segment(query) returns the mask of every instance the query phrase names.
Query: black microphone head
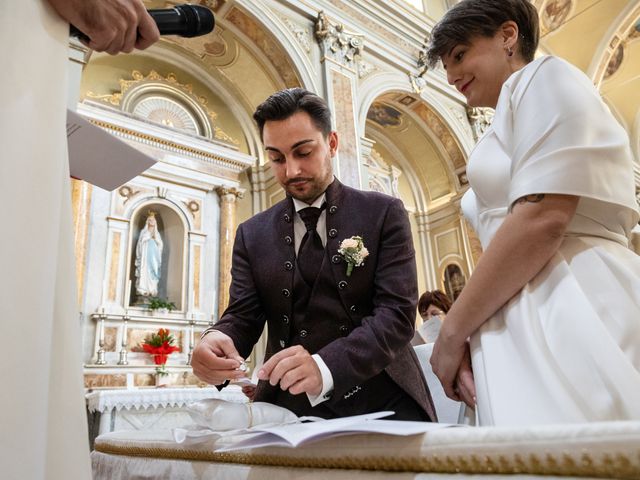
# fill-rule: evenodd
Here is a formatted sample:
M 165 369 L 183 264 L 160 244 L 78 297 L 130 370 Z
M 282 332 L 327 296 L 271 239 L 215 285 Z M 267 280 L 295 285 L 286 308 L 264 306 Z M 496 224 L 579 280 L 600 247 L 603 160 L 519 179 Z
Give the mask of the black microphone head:
M 204 35 L 213 31 L 215 24 L 214 16 L 211 10 L 207 7 L 195 5 L 179 5 L 174 7 L 179 13 L 185 17 L 186 21 L 186 30 L 180 35 L 186 37 L 192 37 Z

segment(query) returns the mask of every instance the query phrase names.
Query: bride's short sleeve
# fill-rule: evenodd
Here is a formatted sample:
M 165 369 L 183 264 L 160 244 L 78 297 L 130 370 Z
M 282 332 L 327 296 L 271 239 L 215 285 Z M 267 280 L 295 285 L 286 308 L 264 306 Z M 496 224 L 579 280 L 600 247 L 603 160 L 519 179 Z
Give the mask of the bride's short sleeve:
M 512 160 L 509 204 L 528 194 L 547 193 L 576 195 L 635 208 L 632 157 L 627 134 L 614 118 L 587 77 L 576 68 L 557 58 L 547 57 L 524 69 L 520 76 L 505 84 L 496 113 L 502 108 L 505 117 L 498 121 L 497 131 L 502 132 L 504 142 Z

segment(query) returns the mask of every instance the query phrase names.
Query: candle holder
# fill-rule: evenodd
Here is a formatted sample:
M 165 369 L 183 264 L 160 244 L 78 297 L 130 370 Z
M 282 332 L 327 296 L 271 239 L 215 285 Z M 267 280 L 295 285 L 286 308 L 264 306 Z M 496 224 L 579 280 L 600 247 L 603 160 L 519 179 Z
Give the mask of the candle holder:
M 99 348 L 97 354 L 96 365 L 106 365 L 105 355 L 104 344 L 105 346 L 104 337 L 104 323 L 107 317 L 104 311 L 103 307 L 98 317 L 98 342 Z
M 128 314 L 128 309 L 126 309 L 125 314 L 122 318 L 123 322 L 122 338 L 121 343 L 121 349 L 119 355 L 118 365 L 127 365 L 129 364 L 127 356 L 128 356 L 127 346 L 128 328 L 128 322 L 130 318 Z
M 191 318 L 191 319 L 189 323 L 190 327 L 189 328 L 189 349 L 187 357 L 187 361 L 186 363 L 187 365 L 191 365 L 192 358 L 193 352 L 195 346 L 194 335 L 195 321 L 194 316 L 192 313 Z

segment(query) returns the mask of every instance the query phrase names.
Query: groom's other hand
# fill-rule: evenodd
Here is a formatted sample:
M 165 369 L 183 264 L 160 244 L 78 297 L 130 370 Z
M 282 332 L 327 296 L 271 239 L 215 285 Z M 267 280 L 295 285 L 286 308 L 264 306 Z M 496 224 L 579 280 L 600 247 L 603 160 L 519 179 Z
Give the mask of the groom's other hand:
M 201 340 L 194 350 L 192 358 L 192 366 L 194 374 L 202 380 L 213 385 L 219 385 L 228 380 L 232 380 L 245 377 L 246 373 L 238 369 L 243 362 L 243 358 L 239 355 L 231 338 L 225 334 L 219 331 L 213 330 L 206 334 Z
M 321 372 L 315 361 L 306 349 L 300 345 L 296 345 L 280 351 L 272 356 L 262 367 L 258 373 L 259 380 L 267 380 L 273 386 L 280 384 L 280 388 L 294 395 L 305 393 L 312 396 L 316 396 L 321 393 L 323 384 Z

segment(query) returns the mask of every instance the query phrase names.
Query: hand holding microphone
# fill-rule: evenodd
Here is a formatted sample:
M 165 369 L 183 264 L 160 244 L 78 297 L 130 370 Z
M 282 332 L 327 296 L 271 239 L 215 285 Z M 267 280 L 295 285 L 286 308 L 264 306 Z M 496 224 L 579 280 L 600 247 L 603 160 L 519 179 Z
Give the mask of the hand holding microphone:
M 173 8 L 147 11 L 141 0 L 47 0 L 60 15 L 72 25 L 70 34 L 79 38 L 94 50 L 106 52 L 113 55 L 121 52 L 130 53 L 134 48 L 144 49 L 156 42 L 161 34 L 189 36 L 203 35 L 214 29 L 214 18 L 212 12 L 204 6 L 180 5 Z

